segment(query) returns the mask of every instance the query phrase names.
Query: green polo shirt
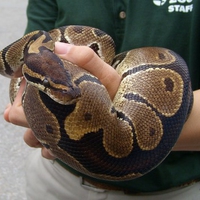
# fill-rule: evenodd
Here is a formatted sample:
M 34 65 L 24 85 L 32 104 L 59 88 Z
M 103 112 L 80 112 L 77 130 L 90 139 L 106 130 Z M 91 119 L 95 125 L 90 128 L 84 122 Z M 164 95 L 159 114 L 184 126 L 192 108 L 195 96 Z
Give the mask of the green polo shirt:
M 117 53 L 139 47 L 148 46 L 159 46 L 171 49 L 178 53 L 184 58 L 188 65 L 192 81 L 192 86 L 194 90 L 200 88 L 200 61 L 199 57 L 200 41 L 200 27 L 199 23 L 200 15 L 200 0 L 168 0 L 164 1 L 152 0 L 147 1 L 143 0 L 86 0 L 82 1 L 78 0 L 29 0 L 29 5 L 27 11 L 28 21 L 26 33 L 39 29 L 48 31 L 56 27 L 67 25 L 83 25 L 92 26 L 100 29 L 111 35 L 115 42 Z M 200 152 L 171 152 L 167 158 L 156 168 L 147 174 L 139 178 L 130 181 L 114 182 L 105 181 L 107 184 L 119 186 L 123 189 L 127 189 L 137 192 L 153 192 L 180 186 L 193 181 L 200 179 Z

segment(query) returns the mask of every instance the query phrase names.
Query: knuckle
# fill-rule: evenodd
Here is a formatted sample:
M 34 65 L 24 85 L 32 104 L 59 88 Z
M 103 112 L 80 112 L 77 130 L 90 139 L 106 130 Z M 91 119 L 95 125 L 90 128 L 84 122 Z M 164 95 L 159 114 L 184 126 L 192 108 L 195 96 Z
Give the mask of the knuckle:
M 36 147 L 41 147 L 41 146 L 40 142 L 36 139 L 32 131 L 30 130 L 32 129 L 27 129 L 24 135 L 24 140 L 27 145 L 31 147 L 38 148 Z

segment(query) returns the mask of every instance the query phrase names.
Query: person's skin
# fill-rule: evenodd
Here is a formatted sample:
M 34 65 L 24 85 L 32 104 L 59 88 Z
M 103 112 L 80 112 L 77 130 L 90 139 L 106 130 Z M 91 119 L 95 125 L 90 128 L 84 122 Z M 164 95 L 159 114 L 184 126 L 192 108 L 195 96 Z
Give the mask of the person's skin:
M 75 46 L 62 43 L 56 43 L 55 48 L 55 53 L 59 55 L 62 58 L 68 60 L 73 63 L 85 69 L 91 73 L 98 78 L 101 82 L 107 89 L 112 100 L 115 95 L 121 80 L 121 77 L 117 73 L 112 67 L 101 60 L 90 48 L 81 46 Z M 184 125 L 183 129 L 177 142 L 173 149 L 173 150 L 178 151 L 200 151 L 200 107 L 197 102 L 200 102 L 200 90 L 196 90 L 194 93 L 194 102 L 193 107 L 188 119 Z M 42 150 L 42 156 L 48 159 L 54 159 L 54 157 L 49 150 L 43 147 L 40 143 L 35 137 L 33 133 L 29 127 L 25 117 L 21 103 L 21 98 L 25 85 L 25 81 L 23 81 L 17 96 L 12 106 L 10 103 L 5 110 L 4 115 L 5 120 L 16 125 L 27 127 L 27 129 L 24 135 L 24 140 L 30 147 L 41 148 Z

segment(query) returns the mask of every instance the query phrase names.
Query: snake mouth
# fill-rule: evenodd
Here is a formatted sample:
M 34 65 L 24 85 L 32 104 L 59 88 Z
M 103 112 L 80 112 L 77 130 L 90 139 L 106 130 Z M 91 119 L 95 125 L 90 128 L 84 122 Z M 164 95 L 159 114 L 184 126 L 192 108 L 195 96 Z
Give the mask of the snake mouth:
M 47 95 L 55 101 L 60 104 L 65 105 L 70 105 L 75 103 L 80 99 L 81 95 L 81 93 L 80 88 L 74 88 L 66 90 L 54 90 L 47 88 L 46 88 L 42 91 Z
M 52 99 L 58 103 L 60 104 L 67 105 L 73 104 L 76 102 L 77 102 L 81 95 L 81 89 L 74 84 L 73 84 L 69 81 L 63 82 L 57 81 L 56 83 L 55 79 L 53 82 L 50 78 L 33 77 L 26 73 L 24 73 L 24 76 L 27 81 L 29 85 L 31 85 L 47 95 Z

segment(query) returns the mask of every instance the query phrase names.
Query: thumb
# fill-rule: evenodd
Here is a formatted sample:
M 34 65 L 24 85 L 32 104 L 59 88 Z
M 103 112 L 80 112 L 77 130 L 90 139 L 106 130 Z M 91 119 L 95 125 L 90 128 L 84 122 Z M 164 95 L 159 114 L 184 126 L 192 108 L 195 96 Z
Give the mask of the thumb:
M 86 46 L 77 46 L 69 44 L 57 42 L 55 44 L 55 53 L 61 58 L 69 61 L 75 64 L 91 73 L 93 75 L 97 77 L 100 81 L 106 88 L 111 98 L 112 99 L 113 99 L 118 89 L 121 79 L 120 75 L 109 65 L 99 58 L 95 52 L 90 48 Z

